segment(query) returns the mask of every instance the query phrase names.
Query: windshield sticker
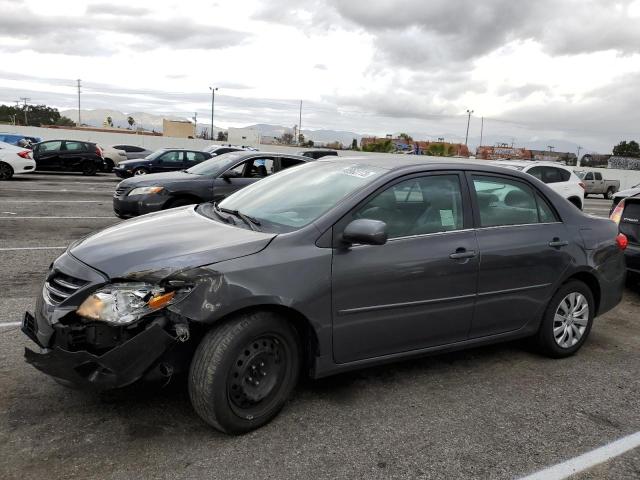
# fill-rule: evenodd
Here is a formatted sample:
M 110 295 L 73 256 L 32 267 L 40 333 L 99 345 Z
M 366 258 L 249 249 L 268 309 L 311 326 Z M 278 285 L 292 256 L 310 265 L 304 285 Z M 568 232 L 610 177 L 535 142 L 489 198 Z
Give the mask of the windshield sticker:
M 454 227 L 455 225 L 454 221 L 453 212 L 452 210 L 440 210 L 441 225 L 444 227 Z
M 350 166 L 352 167 L 347 167 L 343 169 L 343 173 L 347 175 L 354 176 L 360 178 L 367 178 L 371 176 L 376 175 L 377 172 L 366 167 L 362 166 Z

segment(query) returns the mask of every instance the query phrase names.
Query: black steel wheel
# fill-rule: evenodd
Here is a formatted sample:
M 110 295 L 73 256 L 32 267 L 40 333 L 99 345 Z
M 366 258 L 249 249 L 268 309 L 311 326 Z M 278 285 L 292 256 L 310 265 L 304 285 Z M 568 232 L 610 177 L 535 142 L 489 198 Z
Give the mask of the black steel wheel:
M 2 162 L 0 162 L 0 180 L 7 180 L 11 179 L 14 173 L 13 169 L 9 164 Z
M 300 370 L 301 348 L 297 332 L 287 320 L 271 312 L 258 311 L 243 314 L 213 329 L 205 335 L 194 355 L 189 371 L 189 392 L 192 404 L 198 415 L 215 428 L 228 434 L 240 434 L 256 429 L 272 420 L 284 406 L 297 382 Z

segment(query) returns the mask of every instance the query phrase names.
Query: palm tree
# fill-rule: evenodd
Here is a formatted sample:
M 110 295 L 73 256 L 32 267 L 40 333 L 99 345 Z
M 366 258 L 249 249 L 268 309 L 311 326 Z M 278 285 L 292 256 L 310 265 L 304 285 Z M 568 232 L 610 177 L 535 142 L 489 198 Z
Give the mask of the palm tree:
M 135 123 L 135 121 L 133 117 L 132 116 L 128 116 L 127 121 L 130 127 L 134 127 L 133 126 Z
M 111 116 L 108 116 L 106 119 L 107 124 L 109 127 L 113 127 L 113 121 Z

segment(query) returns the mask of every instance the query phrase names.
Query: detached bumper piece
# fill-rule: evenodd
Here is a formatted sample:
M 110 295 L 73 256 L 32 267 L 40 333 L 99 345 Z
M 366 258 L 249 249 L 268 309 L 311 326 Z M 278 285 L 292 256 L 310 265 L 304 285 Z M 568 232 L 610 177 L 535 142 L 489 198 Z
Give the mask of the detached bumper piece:
M 101 354 L 94 354 L 84 350 L 78 351 L 69 351 L 54 343 L 53 348 L 45 348 L 39 353 L 25 347 L 26 361 L 45 374 L 68 381 L 78 386 L 96 390 L 108 390 L 126 386 L 141 378 L 150 368 L 177 340 L 164 330 L 162 322 L 153 321 L 147 328 L 131 338 Z M 31 331 L 33 317 L 27 313 L 22 328 L 23 332 L 38 344 L 35 332 Z

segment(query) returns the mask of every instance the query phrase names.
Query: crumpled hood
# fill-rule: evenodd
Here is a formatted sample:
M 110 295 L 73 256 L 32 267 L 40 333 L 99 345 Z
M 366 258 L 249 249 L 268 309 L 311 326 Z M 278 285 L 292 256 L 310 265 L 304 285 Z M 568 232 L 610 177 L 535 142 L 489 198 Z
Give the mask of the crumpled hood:
M 140 217 L 114 225 L 77 242 L 70 247 L 69 253 L 84 263 L 102 272 L 112 279 L 121 278 L 163 278 L 179 270 L 201 266 L 257 253 L 266 247 L 276 234 L 258 232 L 222 223 L 205 217 L 196 212 L 194 206 L 187 206 Z

